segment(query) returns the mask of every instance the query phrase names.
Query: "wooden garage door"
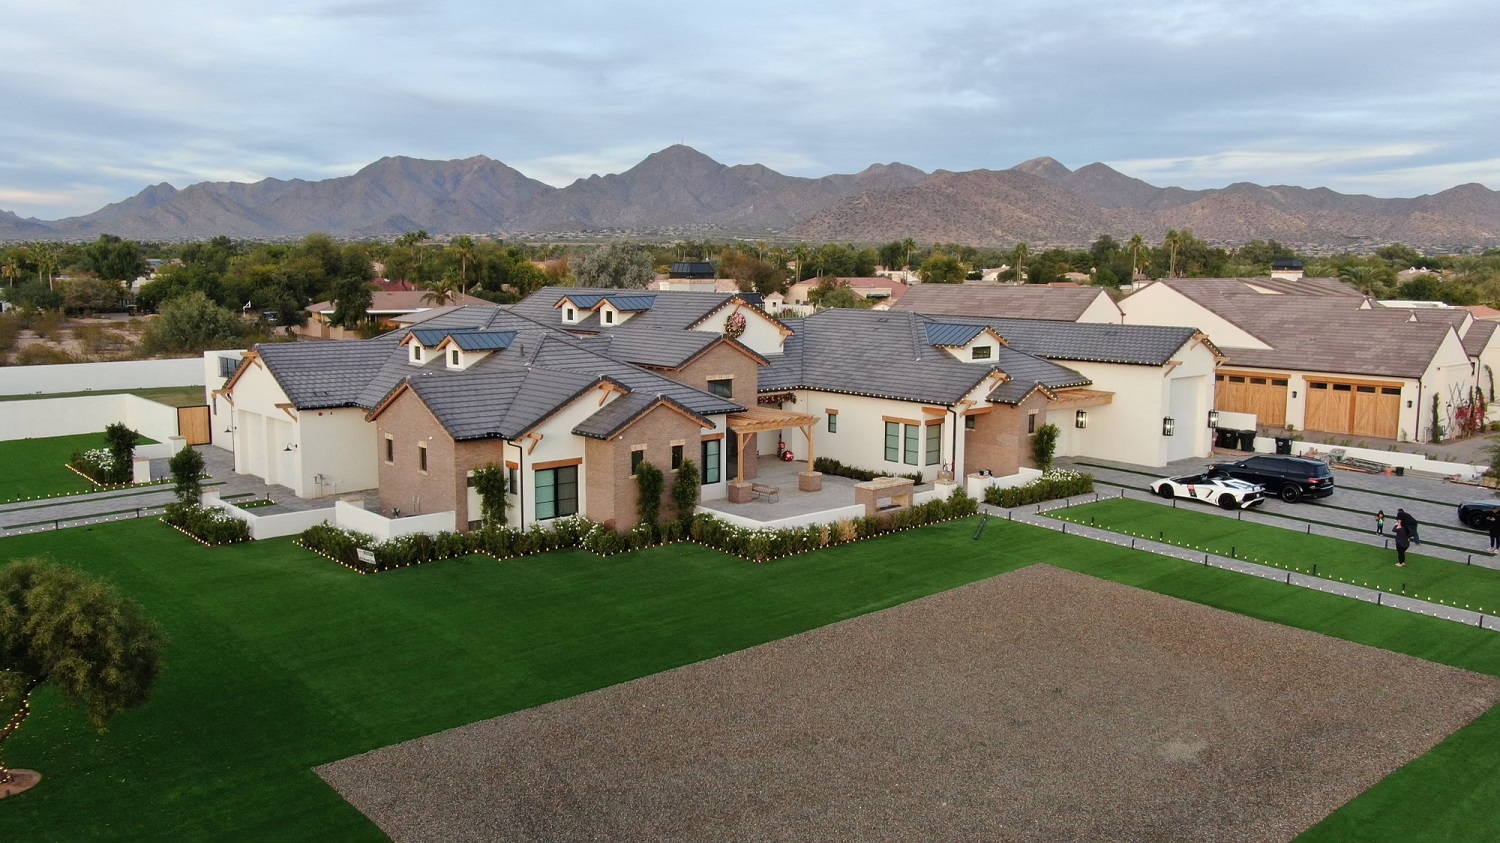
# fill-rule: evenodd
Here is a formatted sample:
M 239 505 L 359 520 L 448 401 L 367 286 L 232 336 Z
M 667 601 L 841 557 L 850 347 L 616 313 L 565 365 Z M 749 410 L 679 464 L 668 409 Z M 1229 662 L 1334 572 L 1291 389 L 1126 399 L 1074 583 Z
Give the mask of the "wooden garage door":
M 187 445 L 199 445 L 211 443 L 210 418 L 210 408 L 206 405 L 195 406 L 178 408 L 178 433 L 185 438 Z
M 1398 437 L 1401 400 L 1401 388 L 1396 385 L 1330 381 L 1309 381 L 1305 427 L 1309 430 L 1393 439 Z
M 1215 408 L 1222 412 L 1234 412 L 1255 414 L 1260 425 L 1279 426 L 1285 423 L 1286 416 L 1287 392 L 1288 380 L 1267 374 L 1232 372 L 1219 372 L 1216 378 Z

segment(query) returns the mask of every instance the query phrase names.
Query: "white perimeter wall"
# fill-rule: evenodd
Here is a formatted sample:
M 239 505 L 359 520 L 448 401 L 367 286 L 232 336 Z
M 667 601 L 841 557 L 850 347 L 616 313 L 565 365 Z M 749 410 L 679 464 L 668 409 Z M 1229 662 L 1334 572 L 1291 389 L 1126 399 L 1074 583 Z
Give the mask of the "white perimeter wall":
M 175 359 L 4 367 L 0 369 L 0 394 L 13 395 L 201 385 L 205 383 L 202 358 Z
M 397 536 L 419 533 L 433 534 L 446 531 L 451 532 L 456 529 L 456 512 L 450 511 L 392 519 L 366 510 L 361 506 L 342 501 L 336 501 L 333 512 L 335 525 L 342 529 L 351 530 L 368 534 L 374 537 L 376 541 L 384 541 Z
M 130 394 L 107 395 L 0 402 L 0 440 L 40 438 L 101 432 L 110 424 L 119 422 L 161 443 L 178 434 L 177 409 L 172 407 Z

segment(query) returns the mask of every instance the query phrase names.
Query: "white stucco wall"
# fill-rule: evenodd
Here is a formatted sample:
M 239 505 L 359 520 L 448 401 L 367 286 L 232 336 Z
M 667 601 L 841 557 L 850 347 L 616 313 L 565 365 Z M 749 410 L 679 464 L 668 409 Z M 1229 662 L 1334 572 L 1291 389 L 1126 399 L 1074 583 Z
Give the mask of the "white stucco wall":
M 1092 380 L 1094 389 L 1113 393 L 1112 403 L 1084 409 L 1088 416 L 1088 428 L 1076 428 L 1076 407 L 1048 412 L 1046 421 L 1060 428 L 1057 455 L 1123 460 L 1160 466 L 1180 458 L 1209 456 L 1212 445 L 1212 432 L 1207 426 L 1207 414 L 1213 403 L 1215 357 L 1200 343 L 1188 343 L 1172 358 L 1182 363 L 1164 376 L 1165 367 L 1062 361 Z M 1163 419 L 1174 418 L 1174 436 L 1163 436 Z
M 365 420 L 366 411 L 360 408 L 335 408 L 326 410 L 298 411 L 298 482 L 305 493 L 298 493 L 301 497 L 316 498 L 377 488 L 379 449 L 376 426 Z
M 1078 318 L 1076 321 L 1082 323 L 1097 323 L 1120 324 L 1124 322 L 1124 316 L 1120 308 L 1108 294 L 1101 290 L 1099 294 Z
M 746 330 L 737 340 L 758 353 L 764 355 L 781 354 L 784 338 L 781 326 L 758 309 L 738 302 L 729 302 L 712 313 L 695 327 L 696 331 L 723 335 L 725 320 L 736 311 L 743 313 L 746 319 Z
M 1122 299 L 1118 305 L 1124 315 L 1124 324 L 1193 327 L 1205 333 L 1219 348 L 1269 349 L 1268 345 L 1234 324 L 1199 305 L 1168 286 L 1158 282 L 1149 285 Z
M 205 381 L 201 358 L 192 358 L 4 367 L 0 369 L 0 395 L 46 394 L 89 391 L 202 385 Z
M 159 443 L 178 434 L 177 412 L 175 408 L 130 394 L 104 395 L 0 402 L 0 440 L 39 438 L 102 432 L 107 425 L 119 422 Z
M 235 472 L 259 477 L 267 483 L 286 486 L 300 497 L 312 498 L 376 487 L 377 481 L 375 426 L 364 421 L 364 411 L 357 408 L 303 411 L 275 406 L 289 400 L 263 364 L 252 364 L 236 383 L 233 390 L 232 433 L 223 434 L 224 427 L 216 427 L 235 454 Z M 315 483 L 317 474 L 333 482 Z M 214 421 L 217 426 L 225 416 L 221 413 Z
M 571 432 L 573 428 L 600 409 L 600 390 L 594 389 L 586 392 L 534 430 L 543 437 L 534 449 L 528 451 L 529 440 L 522 440 L 521 454 L 516 458 L 521 468 L 522 497 L 524 512 L 517 512 L 517 524 L 548 523 L 549 519 L 538 522 L 536 515 L 536 472 L 535 465 L 558 460 L 583 458 L 585 454 L 585 440 Z M 588 465 L 582 462 L 578 467 L 578 513 L 588 513 L 587 478 Z M 608 392 L 609 400 L 605 405 L 619 398 L 617 393 Z
M 923 407 L 936 405 L 804 390 L 796 392 L 797 401 L 790 409 L 821 418 L 814 428 L 814 456 L 834 459 L 849 466 L 890 474 L 907 474 L 920 471 L 926 480 L 933 480 L 944 463 L 953 462 L 954 416 L 947 411 L 941 416 L 924 413 Z M 941 458 L 936 464 L 927 465 L 925 459 L 925 437 L 919 440 L 917 465 L 886 461 L 885 456 L 885 416 L 922 421 L 939 418 L 943 421 Z M 787 429 L 781 433 L 799 461 L 805 460 L 809 452 L 807 439 L 800 429 Z M 838 413 L 837 432 L 829 434 L 827 420 L 830 409 Z M 774 453 L 774 438 L 762 442 L 762 453 Z

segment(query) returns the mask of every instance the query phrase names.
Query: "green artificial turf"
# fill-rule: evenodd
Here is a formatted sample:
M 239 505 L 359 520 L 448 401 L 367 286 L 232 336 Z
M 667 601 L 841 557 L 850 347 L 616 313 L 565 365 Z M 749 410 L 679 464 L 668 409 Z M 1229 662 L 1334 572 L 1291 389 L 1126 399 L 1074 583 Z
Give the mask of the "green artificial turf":
M 131 521 L 0 540 L 0 561 L 46 554 L 112 580 L 159 621 L 172 639 L 165 672 L 149 705 L 117 717 L 107 735 L 97 736 L 50 691 L 38 696 L 32 721 L 5 747 L 7 762 L 45 773 L 37 789 L 0 804 L 0 839 L 380 839 L 380 832 L 310 772 L 314 765 L 751 646 L 1039 562 L 1500 676 L 1500 637 L 1485 631 L 992 518 L 978 541 L 972 518 L 757 566 L 689 544 L 606 558 L 575 550 L 504 562 L 472 557 L 363 578 L 280 539 L 207 550 L 154 521 Z M 1348 805 L 1312 833 L 1320 840 L 1408 840 L 1413 827 L 1461 830 L 1454 839 L 1497 840 L 1497 723 L 1493 712 Z
M 95 488 L 92 482 L 66 467 L 74 453 L 96 448 L 106 447 L 107 443 L 102 432 L 68 436 L 0 441 L 0 495 L 0 503 L 18 499 L 89 491 Z M 138 444 L 153 444 L 154 440 L 142 436 Z
M 1214 515 L 1187 507 L 1174 509 L 1143 501 L 1116 498 L 1050 512 L 1052 517 L 1139 537 L 1143 537 L 1222 556 L 1230 556 L 1337 581 L 1420 598 L 1491 614 L 1500 614 L 1500 571 L 1408 552 L 1406 568 L 1397 568 L 1394 550 Z

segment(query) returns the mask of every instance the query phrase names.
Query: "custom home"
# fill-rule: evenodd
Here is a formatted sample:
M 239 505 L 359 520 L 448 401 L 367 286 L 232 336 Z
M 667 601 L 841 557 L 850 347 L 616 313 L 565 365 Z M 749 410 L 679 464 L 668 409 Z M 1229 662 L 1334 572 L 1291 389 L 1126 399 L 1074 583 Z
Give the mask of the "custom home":
M 789 457 L 804 464 L 798 491 L 817 491 L 823 480 L 812 464 L 819 455 L 885 474 L 1015 476 L 1031 463 L 1029 436 L 1049 421 L 1064 429 L 1060 454 L 1118 455 L 1122 441 L 1134 458 L 1160 462 L 1209 452 L 1206 427 L 1193 421 L 1209 409 L 1215 350 L 1188 329 L 932 318 L 916 314 L 835 310 L 802 320 L 795 331 L 734 294 L 546 287 L 515 306 L 456 308 L 376 339 L 335 343 L 266 344 L 251 350 L 213 398 L 227 430 L 215 443 L 234 449 L 236 468 L 310 498 L 378 488 L 381 510 L 394 516 L 453 511 L 460 529 L 479 523 L 479 504 L 469 478 L 481 466 L 503 466 L 509 482 L 508 523 L 518 527 L 577 513 L 623 530 L 636 522 L 636 467 L 648 461 L 672 476 L 691 461 L 705 499 L 748 500 L 760 461 Z
M 1128 325 L 1185 324 L 1200 326 L 1227 358 L 1217 373 L 1217 410 L 1255 414 L 1260 425 L 1396 440 L 1433 438 L 1434 411 L 1446 431 L 1474 411 L 1475 388 L 1497 364 L 1493 326 L 1478 323 L 1468 311 L 1460 308 L 1388 307 L 1368 299 L 1337 279 L 1171 279 L 1154 282 L 1121 301 Z

